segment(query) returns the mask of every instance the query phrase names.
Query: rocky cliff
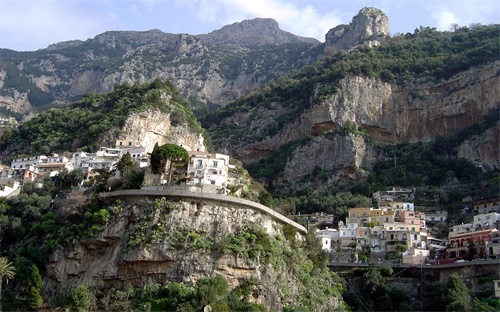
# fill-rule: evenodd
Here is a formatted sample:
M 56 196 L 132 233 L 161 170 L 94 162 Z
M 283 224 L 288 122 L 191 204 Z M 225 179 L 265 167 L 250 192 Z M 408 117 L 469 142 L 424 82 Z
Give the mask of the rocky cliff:
M 110 31 L 85 41 L 73 41 L 58 43 L 34 52 L 3 51 L 0 61 L 0 94 L 2 98 L 2 106 L 9 110 L 25 114 L 34 106 L 44 106 L 54 99 L 61 103 L 65 103 L 86 93 L 100 93 L 110 91 L 115 84 L 130 84 L 147 82 L 159 78 L 163 80 L 168 79 L 188 98 L 200 109 L 219 107 L 227 104 L 265 82 L 285 74 L 315 60 L 317 55 L 321 54 L 321 49 L 315 49 L 320 44 L 315 39 L 299 37 L 279 29 L 277 22 L 271 19 L 254 19 L 226 26 L 219 30 L 203 35 L 175 34 L 164 33 L 159 30 L 140 31 Z M 34 94 L 34 89 L 43 96 L 29 96 Z M 11 77 L 11 84 L 3 84 Z
M 63 293 L 80 285 L 89 285 L 90 287 L 123 289 L 128 285 L 139 287 L 149 284 L 171 281 L 182 282 L 194 282 L 203 277 L 219 274 L 226 278 L 231 289 L 252 277 L 256 282 L 251 300 L 256 303 L 262 304 L 271 311 L 281 311 L 284 305 L 297 305 L 300 292 L 308 291 L 287 260 L 281 258 L 294 249 L 296 253 L 292 258 L 301 258 L 297 246 L 303 244 L 303 236 L 296 234 L 294 246 L 283 236 L 283 224 L 277 221 L 270 216 L 249 208 L 206 199 L 181 200 L 173 198 L 157 197 L 156 199 L 141 197 L 118 197 L 118 201 L 109 196 L 107 200 L 114 217 L 105 224 L 104 229 L 96 238 L 80 242 L 69 248 L 56 252 L 51 258 L 44 284 L 49 296 Z M 251 229 L 263 229 L 272 244 L 277 243 L 273 260 L 263 252 L 272 246 L 263 246 L 260 256 L 256 254 L 249 256 L 249 246 L 243 248 L 237 253 L 228 253 L 229 244 L 228 237 L 241 234 L 243 230 L 252 231 Z M 331 295 L 327 303 L 312 303 L 315 311 L 324 311 L 339 308 L 342 299 Z
M 286 104 L 275 103 L 267 107 L 258 107 L 247 112 L 235 114 L 223 120 L 227 125 L 236 124 L 242 128 L 247 129 L 259 139 L 253 142 L 237 141 L 226 137 L 215 140 L 216 145 L 225 148 L 228 153 L 245 162 L 252 163 L 271 155 L 281 147 L 305 137 L 313 138 L 303 144 L 288 157 L 281 181 L 288 185 L 296 183 L 318 166 L 326 170 L 335 171 L 337 175 L 357 179 L 365 176 L 361 167 L 370 168 L 379 157 L 370 142 L 397 143 L 407 140 L 411 142 L 432 140 L 437 137 L 452 134 L 482 121 L 499 108 L 500 90 L 496 87 L 500 82 L 500 61 L 488 65 L 470 69 L 445 80 L 437 81 L 429 77 L 416 80 L 404 86 L 384 82 L 379 79 L 353 75 L 343 78 L 339 84 L 339 91 L 318 101 L 318 93 L 311 95 L 311 105 L 303 110 L 274 135 L 258 136 L 268 130 L 286 111 Z M 490 168 L 498 168 L 498 136 L 498 131 L 492 128 L 480 138 L 476 138 L 463 144 L 459 151 L 460 155 Z M 346 135 L 345 128 L 349 128 L 350 134 Z
M 233 45 L 250 49 L 261 46 L 274 45 L 279 45 L 296 42 L 319 43 L 316 39 L 297 36 L 280 29 L 278 24 L 275 20 L 268 18 L 255 18 L 257 19 L 247 20 L 231 24 L 210 33 L 196 36 L 209 45 L 216 46 Z
M 359 12 L 352 20 L 349 25 L 339 25 L 330 30 L 325 36 L 325 40 L 326 48 L 334 51 L 345 50 L 355 47 L 361 44 L 366 44 L 369 46 L 375 46 L 379 44 L 379 40 L 385 36 L 390 35 L 390 29 L 388 17 L 384 12 L 376 8 L 362 8 Z
M 200 133 L 193 132 L 184 124 L 173 126 L 170 113 L 163 113 L 158 110 L 151 109 L 138 113 L 134 113 L 128 116 L 119 132 L 118 140 L 129 140 L 136 143 L 145 148 L 148 153 L 151 153 L 156 143 L 161 146 L 168 143 L 176 144 L 182 146 L 188 150 L 194 150 L 194 146 L 199 140 Z

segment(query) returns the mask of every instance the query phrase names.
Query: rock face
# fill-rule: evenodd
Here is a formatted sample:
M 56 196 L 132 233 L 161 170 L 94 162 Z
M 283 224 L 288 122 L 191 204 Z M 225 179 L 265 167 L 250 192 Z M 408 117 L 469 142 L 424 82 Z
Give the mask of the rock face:
M 3 98 L 4 107 L 12 111 L 25 113 L 31 109 L 29 105 L 41 107 L 49 103 L 46 97 L 27 100 L 27 96 L 22 97 L 16 96 L 16 90 L 24 86 L 13 86 L 2 88 L 6 75 L 22 76 L 23 85 L 34 85 L 60 102 L 65 103 L 86 93 L 100 93 L 110 91 L 115 84 L 130 84 L 147 82 L 158 78 L 171 81 L 184 95 L 195 103 L 202 104 L 211 108 L 223 106 L 265 82 L 290 72 L 312 62 L 321 54 L 321 50 L 316 48 L 320 43 L 315 39 L 299 37 L 279 29 L 277 22 L 271 19 L 255 19 L 233 24 L 205 35 L 174 34 L 164 33 L 159 30 L 139 31 L 109 31 L 85 41 L 71 41 L 54 44 L 45 49 L 34 52 L 21 52 L 9 51 L 9 66 L 0 66 L 0 93 L 8 98 Z
M 222 253 L 216 245 L 229 235 L 235 233 L 251 224 L 267 230 L 268 235 L 281 236 L 283 232 L 282 226 L 269 216 L 248 208 L 235 207 L 221 202 L 202 200 L 183 201 L 163 199 L 149 200 L 144 197 L 123 197 L 120 202 L 114 202 L 112 207 L 115 217 L 107 223 L 104 230 L 97 238 L 81 242 L 68 249 L 56 252 L 50 261 L 44 287 L 54 295 L 84 284 L 94 287 L 122 289 L 129 284 L 137 288 L 151 283 L 164 283 L 168 281 L 187 282 L 195 282 L 200 278 L 218 274 L 224 276 L 228 281 L 231 290 L 246 279 L 254 278 L 257 284 L 252 297 L 254 302 L 262 304 L 271 311 L 283 310 L 283 304 L 291 304 L 298 296 L 299 286 L 284 264 L 280 269 L 276 269 L 271 265 L 263 263 L 258 258 L 250 259 Z M 338 307 L 341 298 L 332 298 L 333 306 Z M 283 296 L 283 284 L 287 287 L 288 296 Z M 201 240 L 207 244 L 202 246 Z
M 378 9 L 374 8 L 362 8 L 359 12 L 352 20 L 349 25 L 339 25 L 329 31 L 325 37 L 326 48 L 335 50 L 333 51 L 346 50 L 355 47 L 361 44 L 367 44 L 370 46 L 378 45 L 378 38 L 389 35 L 390 34 L 390 30 L 388 18 L 385 13 Z
M 188 150 L 193 150 L 196 143 L 198 142 L 200 134 L 192 132 L 184 125 L 173 126 L 171 120 L 171 115 L 168 113 L 163 113 L 158 110 L 147 110 L 147 111 L 131 114 L 126 120 L 118 138 L 122 140 L 128 139 L 145 147 L 147 152 L 151 152 L 157 142 L 159 146 L 169 143 L 176 144 L 181 146 Z
M 233 45 L 250 48 L 249 49 L 261 46 L 272 45 L 279 45 L 289 43 L 298 42 L 319 43 L 316 39 L 297 36 L 280 29 L 278 24 L 274 19 L 266 18 L 255 18 L 257 19 L 247 20 L 231 24 L 205 35 L 198 35 L 196 36 L 209 45 L 217 46 L 224 45 Z
M 224 147 L 228 153 L 245 162 L 254 162 L 270 155 L 280 147 L 308 136 L 313 138 L 294 151 L 287 161 L 283 180 L 288 184 L 293 184 L 311 172 L 317 166 L 329 170 L 336 167 L 340 174 L 360 178 L 363 174 L 359 167 L 370 167 L 378 157 L 371 146 L 359 135 L 340 133 L 348 125 L 367 134 L 375 141 L 389 143 L 398 143 L 404 141 L 428 141 L 440 136 L 454 133 L 482 121 L 487 116 L 495 112 L 499 106 L 500 89 L 496 87 L 500 84 L 500 61 L 488 65 L 463 72 L 447 80 L 437 82 L 428 78 L 415 81 L 408 85 L 400 87 L 376 79 L 359 76 L 348 76 L 340 81 L 340 91 L 320 101 L 314 101 L 316 95 L 312 95 L 312 105 L 272 136 L 265 136 L 260 140 L 249 143 L 228 141 L 224 138 L 214 143 L 218 146 Z M 229 124 L 236 124 L 256 135 L 264 133 L 287 109 L 275 103 L 267 108 L 261 107 L 229 117 L 222 122 Z M 492 129 L 481 137 L 467 143 L 460 148 L 460 155 L 490 168 L 498 166 L 498 135 L 498 130 Z M 481 146 L 480 150 L 472 151 L 475 146 Z
M 457 156 L 468 159 L 479 165 L 484 166 L 485 169 L 498 169 L 500 164 L 500 122 L 497 122 L 494 127 L 487 130 L 483 133 L 475 136 L 471 139 L 464 142 L 459 146 Z

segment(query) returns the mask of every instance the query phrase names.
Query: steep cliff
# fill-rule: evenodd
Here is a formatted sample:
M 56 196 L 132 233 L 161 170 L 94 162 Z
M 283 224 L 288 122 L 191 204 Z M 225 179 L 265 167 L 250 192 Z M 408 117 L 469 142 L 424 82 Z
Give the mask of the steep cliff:
M 150 109 L 145 111 L 129 115 L 118 132 L 117 140 L 130 140 L 137 143 L 141 146 L 145 147 L 147 152 L 151 152 L 157 142 L 160 146 L 168 143 L 177 144 L 184 147 L 188 150 L 193 150 L 195 145 L 199 140 L 200 133 L 190 130 L 186 124 L 172 125 L 172 114 L 162 112 L 159 110 Z
M 105 224 L 104 229 L 95 239 L 78 242 L 73 246 L 53 254 L 44 283 L 48 296 L 62 294 L 81 285 L 104 289 L 114 288 L 123 289 L 128 285 L 140 287 L 150 284 L 172 281 L 188 283 L 207 276 L 221 275 L 226 278 L 231 289 L 250 279 L 256 281 L 250 301 L 261 304 L 271 311 L 280 311 L 285 305 L 302 306 L 301 293 L 315 292 L 319 297 L 324 287 L 336 287 L 325 275 L 324 286 L 312 290 L 306 289 L 307 285 L 297 270 L 301 262 L 308 265 L 303 248 L 304 239 L 298 232 L 294 237 L 284 238 L 284 225 L 273 217 L 248 207 L 210 199 L 196 198 L 194 193 L 191 200 L 161 197 L 154 199 L 143 196 L 132 196 L 107 197 L 109 209 L 114 216 Z M 312 302 L 309 307 L 317 311 L 327 311 L 340 308 L 342 300 L 338 293 L 331 293 L 325 301 Z M 242 244 L 238 248 L 233 244 Z
M 239 128 L 250 130 L 251 135 L 235 131 L 229 135 L 215 139 L 216 145 L 245 162 L 252 163 L 272 155 L 284 146 L 308 137 L 313 139 L 304 142 L 288 156 L 281 177 L 275 179 L 284 185 L 294 185 L 312 172 L 317 166 L 341 176 L 356 179 L 367 177 L 360 168 L 369 168 L 380 159 L 373 142 L 390 143 L 429 141 L 441 136 L 451 135 L 482 121 L 497 110 L 499 104 L 500 62 L 496 62 L 464 71 L 445 80 L 438 80 L 428 77 L 417 79 L 405 85 L 385 82 L 380 79 L 350 74 L 336 83 L 337 90 L 328 96 L 322 95 L 323 87 L 316 87 L 302 110 L 290 115 L 291 102 L 277 102 L 256 107 L 247 111 L 242 110 L 222 120 L 222 128 L 235 125 Z M 498 168 L 498 135 L 498 131 L 491 129 L 480 137 L 464 143 L 459 150 L 459 156 L 467 158 L 488 168 Z M 277 131 L 277 120 L 287 120 Z

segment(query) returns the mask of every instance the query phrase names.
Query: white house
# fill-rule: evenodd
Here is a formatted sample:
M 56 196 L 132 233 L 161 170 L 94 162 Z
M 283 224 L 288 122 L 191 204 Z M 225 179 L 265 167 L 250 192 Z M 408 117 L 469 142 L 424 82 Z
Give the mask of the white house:
M 437 211 L 435 212 L 426 212 L 425 215 L 425 219 L 427 222 L 446 221 L 447 219 L 448 214 L 447 211 Z
M 404 264 L 417 265 L 421 265 L 425 264 L 426 260 L 430 253 L 430 251 L 425 249 L 417 248 L 415 248 L 405 252 L 402 257 L 402 263 Z
M 495 212 L 491 212 L 491 213 L 480 214 L 473 217 L 473 227 L 474 231 L 479 231 L 485 229 L 495 228 L 496 226 L 496 222 L 500 221 L 500 213 Z
M 473 230 L 473 226 L 472 223 L 465 223 L 467 224 L 462 223 L 462 224 L 452 226 L 452 229 L 449 234 L 450 236 L 455 235 L 471 232 Z
M 320 239 L 321 241 L 321 245 L 323 250 L 330 252 L 334 249 L 334 247 L 339 241 L 339 231 L 335 229 L 327 228 L 328 229 L 321 230 L 317 230 L 315 233 L 315 237 Z
M 40 156 L 25 157 L 16 159 L 12 161 L 11 165 L 11 169 L 24 169 L 28 166 L 30 165 L 37 166 L 41 163 L 47 162 L 47 156 L 43 155 L 38 155 Z
M 13 185 L 1 185 L 0 183 L 0 197 L 7 197 L 19 194 L 19 193 L 21 186 L 19 182 L 15 181 L 11 183 Z
M 187 183 L 192 185 L 201 184 L 207 184 L 222 187 L 226 187 L 227 185 L 229 166 L 229 155 L 219 154 L 211 154 L 200 151 L 189 151 L 190 159 L 188 166 L 187 173 L 189 180 Z

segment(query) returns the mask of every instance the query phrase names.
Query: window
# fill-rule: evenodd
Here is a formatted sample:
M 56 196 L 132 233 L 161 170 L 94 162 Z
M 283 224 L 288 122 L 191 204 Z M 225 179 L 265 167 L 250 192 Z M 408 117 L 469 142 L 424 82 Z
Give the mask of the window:
M 219 167 L 218 166 L 218 162 L 217 161 L 213 161 L 212 166 L 215 168 Z
M 123 142 L 119 142 L 119 145 L 122 146 L 123 146 Z
M 202 168 L 202 164 L 203 164 L 202 160 L 197 160 L 197 168 Z
M 128 142 L 128 145 L 131 146 L 132 144 L 132 142 Z

